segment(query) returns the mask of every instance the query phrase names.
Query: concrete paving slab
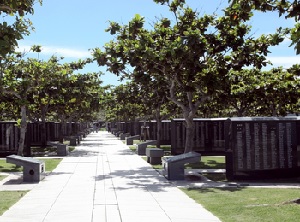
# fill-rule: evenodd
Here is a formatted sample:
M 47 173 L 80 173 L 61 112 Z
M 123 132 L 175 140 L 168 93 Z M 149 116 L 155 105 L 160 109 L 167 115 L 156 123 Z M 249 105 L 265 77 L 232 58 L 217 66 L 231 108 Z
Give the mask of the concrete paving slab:
M 39 183 L 35 184 L 0 185 L 0 189 L 7 186 L 27 187 L 30 191 L 23 198 L 0 217 L 0 222 L 28 221 L 33 222 L 67 222 L 71 221 L 94 222 L 131 222 L 150 221 L 169 222 L 220 221 L 220 220 L 179 190 L 174 183 L 168 181 L 139 156 L 130 151 L 118 138 L 107 132 L 90 133 L 76 148 L 69 156 L 65 157 L 55 170 Z M 5 183 L 9 183 L 12 178 L 8 178 Z M 19 178 L 20 174 L 14 177 Z

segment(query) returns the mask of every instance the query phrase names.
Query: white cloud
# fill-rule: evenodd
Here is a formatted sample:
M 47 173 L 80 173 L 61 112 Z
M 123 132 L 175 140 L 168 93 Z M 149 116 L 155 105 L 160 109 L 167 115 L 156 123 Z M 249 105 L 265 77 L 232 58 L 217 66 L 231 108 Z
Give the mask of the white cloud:
M 81 58 L 90 57 L 91 55 L 89 51 L 87 50 L 70 49 L 68 48 L 50 47 L 42 47 L 42 52 L 49 54 L 58 54 L 59 56 L 75 58 Z
M 39 55 L 52 56 L 52 55 L 61 56 L 67 58 L 77 58 L 75 59 L 91 57 L 91 55 L 89 51 L 88 50 L 84 50 L 67 48 L 48 46 L 42 46 L 42 51 Z M 274 67 L 283 66 L 284 68 L 288 68 L 295 64 L 299 64 L 300 62 L 300 56 L 278 56 L 280 57 L 274 56 L 270 56 L 266 58 L 268 59 L 267 60 L 271 61 Z M 18 50 L 16 51 L 25 52 L 29 52 L 31 47 L 32 46 L 24 45 L 20 45 Z
M 277 66 L 281 66 L 285 68 L 288 68 L 295 64 L 299 64 L 300 62 L 300 56 L 283 56 L 281 57 L 267 57 L 267 60 L 271 61 L 273 65 L 274 66 L 279 67 Z
M 88 50 L 84 50 L 69 48 L 58 47 L 52 46 L 41 46 L 42 50 L 40 54 L 40 55 L 44 55 L 49 56 L 47 55 L 53 56 L 51 55 L 61 56 L 67 58 L 78 58 L 76 59 L 83 58 L 91 57 L 91 55 L 89 51 Z M 24 45 L 20 45 L 17 51 L 24 52 L 29 52 L 31 47 L 32 46 Z

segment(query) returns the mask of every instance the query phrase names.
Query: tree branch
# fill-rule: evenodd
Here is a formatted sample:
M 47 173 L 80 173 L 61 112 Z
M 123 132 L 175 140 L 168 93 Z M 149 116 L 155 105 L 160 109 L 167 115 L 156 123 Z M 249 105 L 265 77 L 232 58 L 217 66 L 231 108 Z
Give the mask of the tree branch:
M 175 92 L 174 93 L 175 89 L 175 80 L 171 80 L 170 93 L 170 95 L 169 99 L 175 103 L 175 104 L 179 106 L 184 110 L 185 108 L 184 104 L 176 99 Z
M 6 94 L 12 95 L 18 98 L 19 99 L 21 99 L 21 95 L 14 91 L 10 91 L 5 89 L 2 89 L 3 93 Z
M 11 11 L 9 12 L 14 11 L 12 8 L 6 5 L 0 5 L 0 11 Z

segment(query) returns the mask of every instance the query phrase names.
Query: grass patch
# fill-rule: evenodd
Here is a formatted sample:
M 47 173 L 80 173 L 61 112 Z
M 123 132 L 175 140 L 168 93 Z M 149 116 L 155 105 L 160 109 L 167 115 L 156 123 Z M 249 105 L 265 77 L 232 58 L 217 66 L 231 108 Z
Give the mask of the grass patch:
M 221 219 L 224 222 L 229 222 L 241 221 L 245 222 L 262 221 L 278 222 L 287 221 L 295 221 L 296 218 L 300 218 L 300 205 L 295 202 L 296 199 L 300 198 L 300 189 L 285 188 L 287 189 L 269 188 L 218 188 L 196 189 L 181 188 L 185 193 Z
M 6 175 L 0 175 L 0 181 L 7 177 Z
M 38 157 L 51 156 L 55 156 L 57 152 L 57 148 L 53 146 L 39 147 L 41 146 L 35 146 L 31 147 L 31 155 L 34 157 Z M 66 140 L 62 143 L 66 145 L 67 145 L 67 149 L 71 152 L 76 148 L 73 146 L 69 146 L 69 142 L 70 141 Z
M 57 151 L 57 149 L 51 146 L 46 146 L 48 147 L 31 147 L 31 155 L 35 157 L 48 155 L 49 154 L 58 152 Z
M 48 158 L 42 158 L 44 159 L 39 159 L 45 161 L 45 169 L 48 173 L 49 172 L 53 171 L 62 160 L 62 158 L 52 158 L 46 159 Z
M 169 145 L 161 145 L 160 148 L 164 150 L 165 154 L 166 155 L 170 155 L 171 153 L 171 146 Z M 133 151 L 134 152 L 136 152 L 136 145 L 144 142 L 140 140 L 134 140 L 133 143 L 135 145 L 128 145 L 129 149 Z M 158 146 L 154 145 L 148 145 L 147 148 L 155 148 Z
M 163 169 L 162 164 L 156 164 L 158 165 L 155 164 L 151 164 L 153 169 L 162 169 L 162 167 Z M 142 159 L 145 159 L 143 160 L 147 161 L 147 157 L 143 156 Z
M 1 192 L 0 193 L 0 216 L 13 205 L 28 192 L 26 191 L 3 191 Z M 43 160 L 45 163 L 45 167 L 47 172 L 49 172 L 53 171 L 62 160 L 62 158 L 37 158 Z M 6 163 L 6 160 L 1 159 L 3 160 L 0 160 L 0 172 L 18 172 L 22 171 L 22 167 L 16 167 L 15 164 Z M 0 175 L 0 180 L 4 179 L 5 176 Z
M 136 146 L 134 145 L 130 145 L 128 146 L 131 151 L 136 152 Z
M 14 164 L 8 163 L 7 164 L 5 159 L 1 159 L 0 162 L 0 172 L 22 172 L 22 167 L 18 167 Z
M 256 179 L 255 182 L 264 183 L 283 183 L 281 184 L 288 183 L 300 183 L 300 177 L 292 177 L 290 178 L 277 178 L 271 179 L 273 178 L 265 179 Z M 243 180 L 243 182 L 253 183 L 252 182 L 254 181 L 252 180 Z
M 29 191 L 1 191 L 0 194 L 0 216 L 13 205 Z
M 194 163 L 186 164 L 185 167 L 187 169 L 225 169 L 225 157 L 213 156 L 202 156 L 201 159 L 202 160 L 198 163 Z M 158 165 L 153 165 L 151 166 L 155 169 L 162 169 L 162 165 L 160 164 Z M 224 180 L 225 174 L 221 174 L 224 176 L 218 176 L 220 179 L 217 180 Z M 204 175 L 212 178 L 216 175 L 210 174 L 206 174 Z M 146 161 L 147 161 L 147 158 L 145 157 L 142 158 Z M 212 180 L 214 180 L 213 178 Z M 215 178 L 216 180 L 216 177 Z
M 0 161 L 0 172 L 22 172 L 23 168 L 22 167 L 18 167 L 14 164 L 8 163 L 5 162 L 7 161 L 3 159 L 1 160 Z M 61 162 L 62 158 L 37 158 L 45 162 L 45 167 L 47 172 L 50 172 L 54 170 L 60 162 Z
M 225 157 L 223 156 L 201 156 L 201 161 L 198 163 L 191 163 L 186 165 L 186 169 L 225 169 L 226 167 L 225 161 Z
M 164 155 L 166 156 L 170 156 L 171 154 L 171 145 L 161 145 L 160 148 L 164 150 Z M 155 148 L 158 146 L 152 145 L 148 145 L 147 148 Z
M 219 182 L 228 182 L 227 177 L 226 179 L 226 174 L 224 173 L 202 173 L 203 176 L 212 181 Z

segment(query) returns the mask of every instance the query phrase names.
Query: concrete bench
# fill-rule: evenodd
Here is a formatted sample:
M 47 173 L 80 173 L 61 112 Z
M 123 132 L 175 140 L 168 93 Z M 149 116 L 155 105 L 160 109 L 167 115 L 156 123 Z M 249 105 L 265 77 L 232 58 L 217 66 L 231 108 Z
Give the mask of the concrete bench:
M 140 135 L 133 135 L 135 136 L 130 136 L 125 138 L 125 144 L 128 145 L 133 145 L 133 141 L 136 140 L 140 140 Z
M 80 140 L 83 140 L 83 138 L 86 138 L 86 133 L 84 132 L 80 132 L 76 135 L 79 136 Z
M 68 136 L 63 138 L 66 140 L 69 140 L 70 141 L 69 145 L 71 146 L 75 146 L 79 144 L 80 144 L 80 136 Z
M 57 155 L 60 156 L 67 156 L 68 154 L 68 146 L 64 144 L 60 143 L 57 141 L 47 141 L 47 145 L 49 146 L 53 146 L 57 148 Z
M 122 131 L 116 131 L 114 135 L 117 137 L 120 137 L 121 134 L 125 132 Z
M 112 128 L 111 131 L 111 133 L 117 137 L 119 137 L 120 134 L 124 132 L 122 131 L 121 131 L 116 128 Z
M 114 134 L 119 130 L 116 128 L 111 128 L 110 131 L 113 135 Z
M 200 162 L 201 156 L 201 154 L 191 151 L 193 152 L 186 153 L 171 157 L 164 157 L 162 158 L 163 172 L 164 176 L 169 180 L 184 180 L 184 165 L 188 163 L 195 163 Z
M 146 148 L 146 150 L 147 162 L 151 164 L 161 164 L 162 161 L 161 158 L 162 157 L 164 156 L 164 150 L 159 148 Z
M 120 136 L 120 140 L 125 140 L 125 138 L 130 136 L 130 133 L 121 133 Z
M 28 157 L 24 157 L 16 155 L 11 155 L 6 157 L 6 162 L 9 163 L 15 164 L 18 166 L 23 166 L 23 181 L 26 182 L 38 182 L 45 178 L 45 164 L 44 162 L 34 158 Z
M 154 140 L 149 140 L 147 141 L 146 141 L 142 143 L 136 145 L 136 151 L 138 155 L 146 155 L 146 149 L 148 145 L 156 145 L 156 142 L 158 141 Z

